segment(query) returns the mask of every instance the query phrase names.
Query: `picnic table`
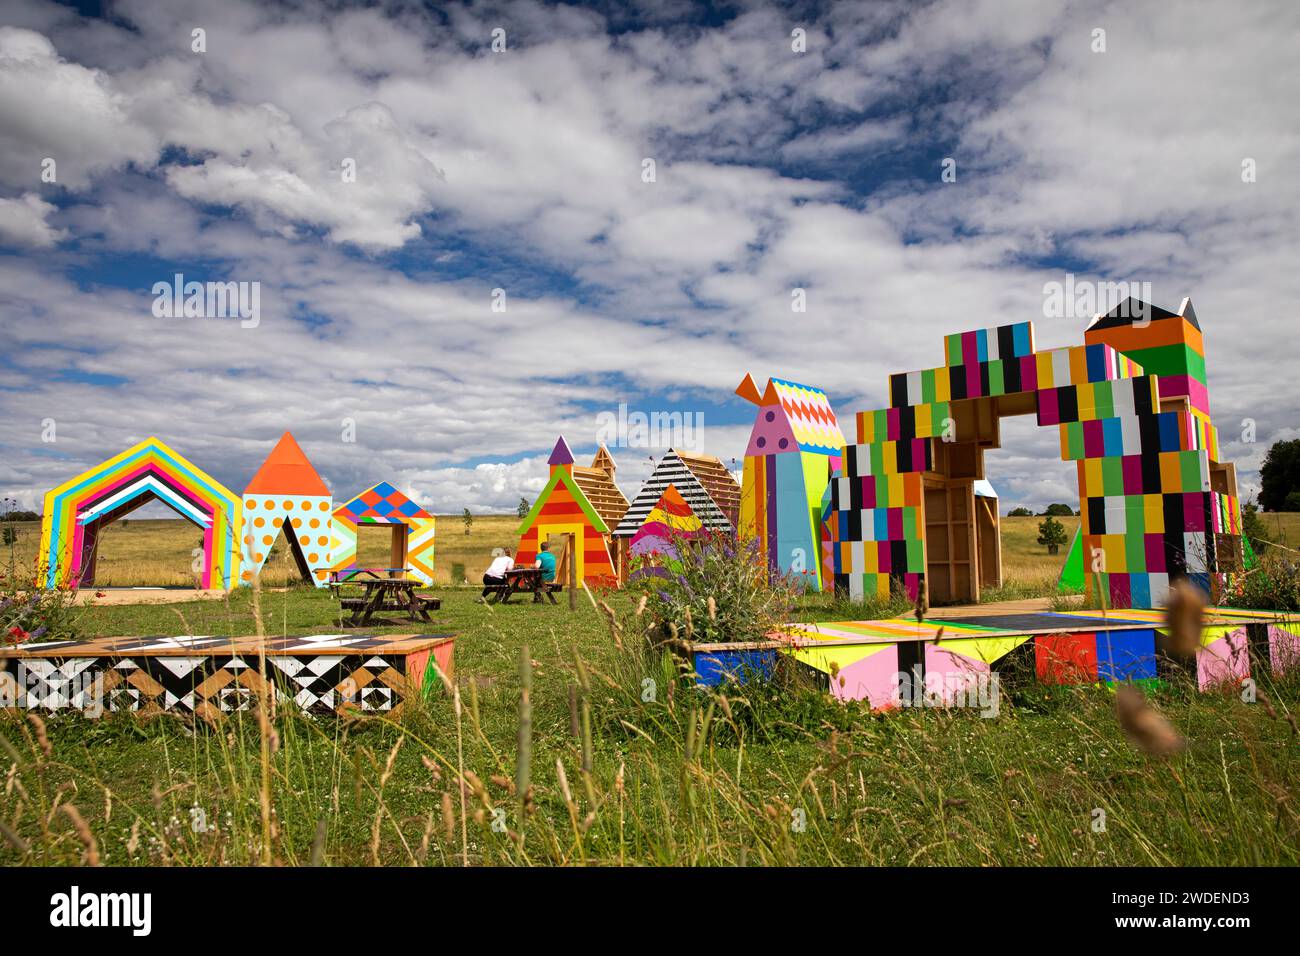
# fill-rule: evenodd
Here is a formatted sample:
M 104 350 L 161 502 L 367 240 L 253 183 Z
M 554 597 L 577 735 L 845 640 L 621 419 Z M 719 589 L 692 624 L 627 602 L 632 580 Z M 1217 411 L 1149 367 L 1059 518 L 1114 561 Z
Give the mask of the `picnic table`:
M 513 569 L 505 573 L 505 584 L 491 586 L 489 600 L 499 603 L 508 603 L 515 593 L 524 592 L 533 593 L 533 603 L 542 603 L 544 594 L 552 604 L 557 604 L 553 593 L 563 589 L 559 581 L 543 582 L 541 569 L 528 567 Z
M 345 626 L 351 627 L 368 626 L 374 614 L 387 611 L 402 611 L 409 621 L 431 621 L 428 610 L 441 608 L 439 599 L 415 593 L 419 582 L 398 578 L 380 576 L 380 572 L 400 571 L 405 569 L 350 569 L 334 573 L 331 586 L 339 596 L 341 608 L 352 613 Z M 360 592 L 344 592 L 342 587 L 359 586 Z

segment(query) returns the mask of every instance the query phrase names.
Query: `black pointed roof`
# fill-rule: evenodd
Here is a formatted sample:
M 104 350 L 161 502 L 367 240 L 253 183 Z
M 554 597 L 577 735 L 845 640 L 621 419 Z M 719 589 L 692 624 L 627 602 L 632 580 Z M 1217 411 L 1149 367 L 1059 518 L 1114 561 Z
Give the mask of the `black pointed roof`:
M 1099 315 L 1088 328 L 1088 333 L 1101 329 L 1117 329 L 1127 325 L 1131 325 L 1138 321 L 1165 319 L 1180 319 L 1178 313 L 1150 304 L 1131 295 L 1104 315 Z M 1196 313 L 1192 312 L 1190 322 L 1196 326 Z
M 1146 303 L 1134 297 L 1129 297 L 1117 305 L 1110 311 L 1100 316 L 1088 327 L 1089 331 L 1121 327 L 1130 325 L 1139 320 L 1156 320 L 1182 317 L 1196 328 L 1200 330 L 1190 299 L 1184 300 L 1184 310 L 1181 316 L 1164 308 Z

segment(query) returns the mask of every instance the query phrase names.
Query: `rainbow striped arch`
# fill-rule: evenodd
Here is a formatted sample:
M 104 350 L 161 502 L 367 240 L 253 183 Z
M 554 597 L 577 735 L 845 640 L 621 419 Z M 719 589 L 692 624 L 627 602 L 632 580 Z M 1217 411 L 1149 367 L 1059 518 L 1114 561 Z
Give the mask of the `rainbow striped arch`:
M 238 544 L 242 521 L 242 505 L 239 497 L 157 438 L 152 436 L 46 493 L 44 503 L 38 583 L 45 588 L 76 588 L 94 585 L 97 535 L 103 527 L 156 499 L 204 530 L 203 564 L 199 579 L 199 587 L 229 589 L 237 579 L 240 560 Z

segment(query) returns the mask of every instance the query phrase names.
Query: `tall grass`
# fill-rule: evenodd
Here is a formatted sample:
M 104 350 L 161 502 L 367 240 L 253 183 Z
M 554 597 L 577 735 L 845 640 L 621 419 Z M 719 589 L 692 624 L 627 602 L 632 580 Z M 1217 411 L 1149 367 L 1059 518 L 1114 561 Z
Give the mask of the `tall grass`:
M 1009 687 L 997 719 L 965 711 L 921 710 L 884 715 L 837 703 L 790 672 L 771 682 L 698 690 L 680 660 L 649 642 L 636 607 L 619 603 L 609 614 L 592 607 L 545 619 L 520 641 L 524 612 L 480 610 L 475 654 L 462 654 L 461 676 L 410 698 L 400 719 L 307 719 L 285 704 L 232 715 L 218 726 L 116 714 L 92 722 L 76 714 L 0 720 L 0 864 L 310 865 L 1093 865 L 1294 865 L 1300 861 L 1295 680 L 1263 681 L 1256 704 L 1171 683 L 1152 700 L 1190 744 L 1183 753 L 1158 761 L 1133 749 L 1114 717 L 1113 691 L 1104 687 Z

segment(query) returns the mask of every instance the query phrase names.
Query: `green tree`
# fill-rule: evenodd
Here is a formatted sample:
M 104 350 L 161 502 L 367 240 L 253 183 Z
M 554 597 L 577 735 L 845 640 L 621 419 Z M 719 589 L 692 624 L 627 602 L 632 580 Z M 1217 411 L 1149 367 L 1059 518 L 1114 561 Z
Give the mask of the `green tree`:
M 1285 499 L 1281 510 L 1287 512 L 1300 512 L 1300 489 L 1296 489 L 1288 493 Z
M 1270 540 L 1267 529 L 1259 514 L 1259 506 L 1254 502 L 1249 502 L 1242 506 L 1242 527 L 1243 535 L 1248 538 L 1252 549 L 1257 555 L 1261 555 L 1267 550 Z
M 464 532 L 466 536 L 470 535 L 474 518 L 472 514 L 468 508 L 464 508 L 462 516 L 462 520 L 464 524 L 465 531 Z
M 1061 503 L 1053 503 L 1048 505 L 1041 514 L 1045 516 L 1074 516 L 1075 510 L 1067 504 Z
M 1033 516 L 1032 510 L 1024 506 L 1020 506 L 1013 509 L 1008 512 L 1008 517 L 1028 517 Z
M 1047 547 L 1049 554 L 1056 554 L 1060 546 L 1065 543 L 1067 539 L 1066 528 L 1052 516 L 1047 516 L 1039 525 L 1039 532 L 1038 543 Z
M 1300 489 L 1300 438 L 1288 441 L 1275 442 L 1267 452 L 1260 470 L 1261 489 L 1258 498 L 1259 506 L 1266 511 L 1300 510 L 1287 507 L 1288 496 Z
M 522 519 L 526 517 L 531 509 L 531 505 L 527 499 L 521 496 L 517 509 L 517 516 Z

